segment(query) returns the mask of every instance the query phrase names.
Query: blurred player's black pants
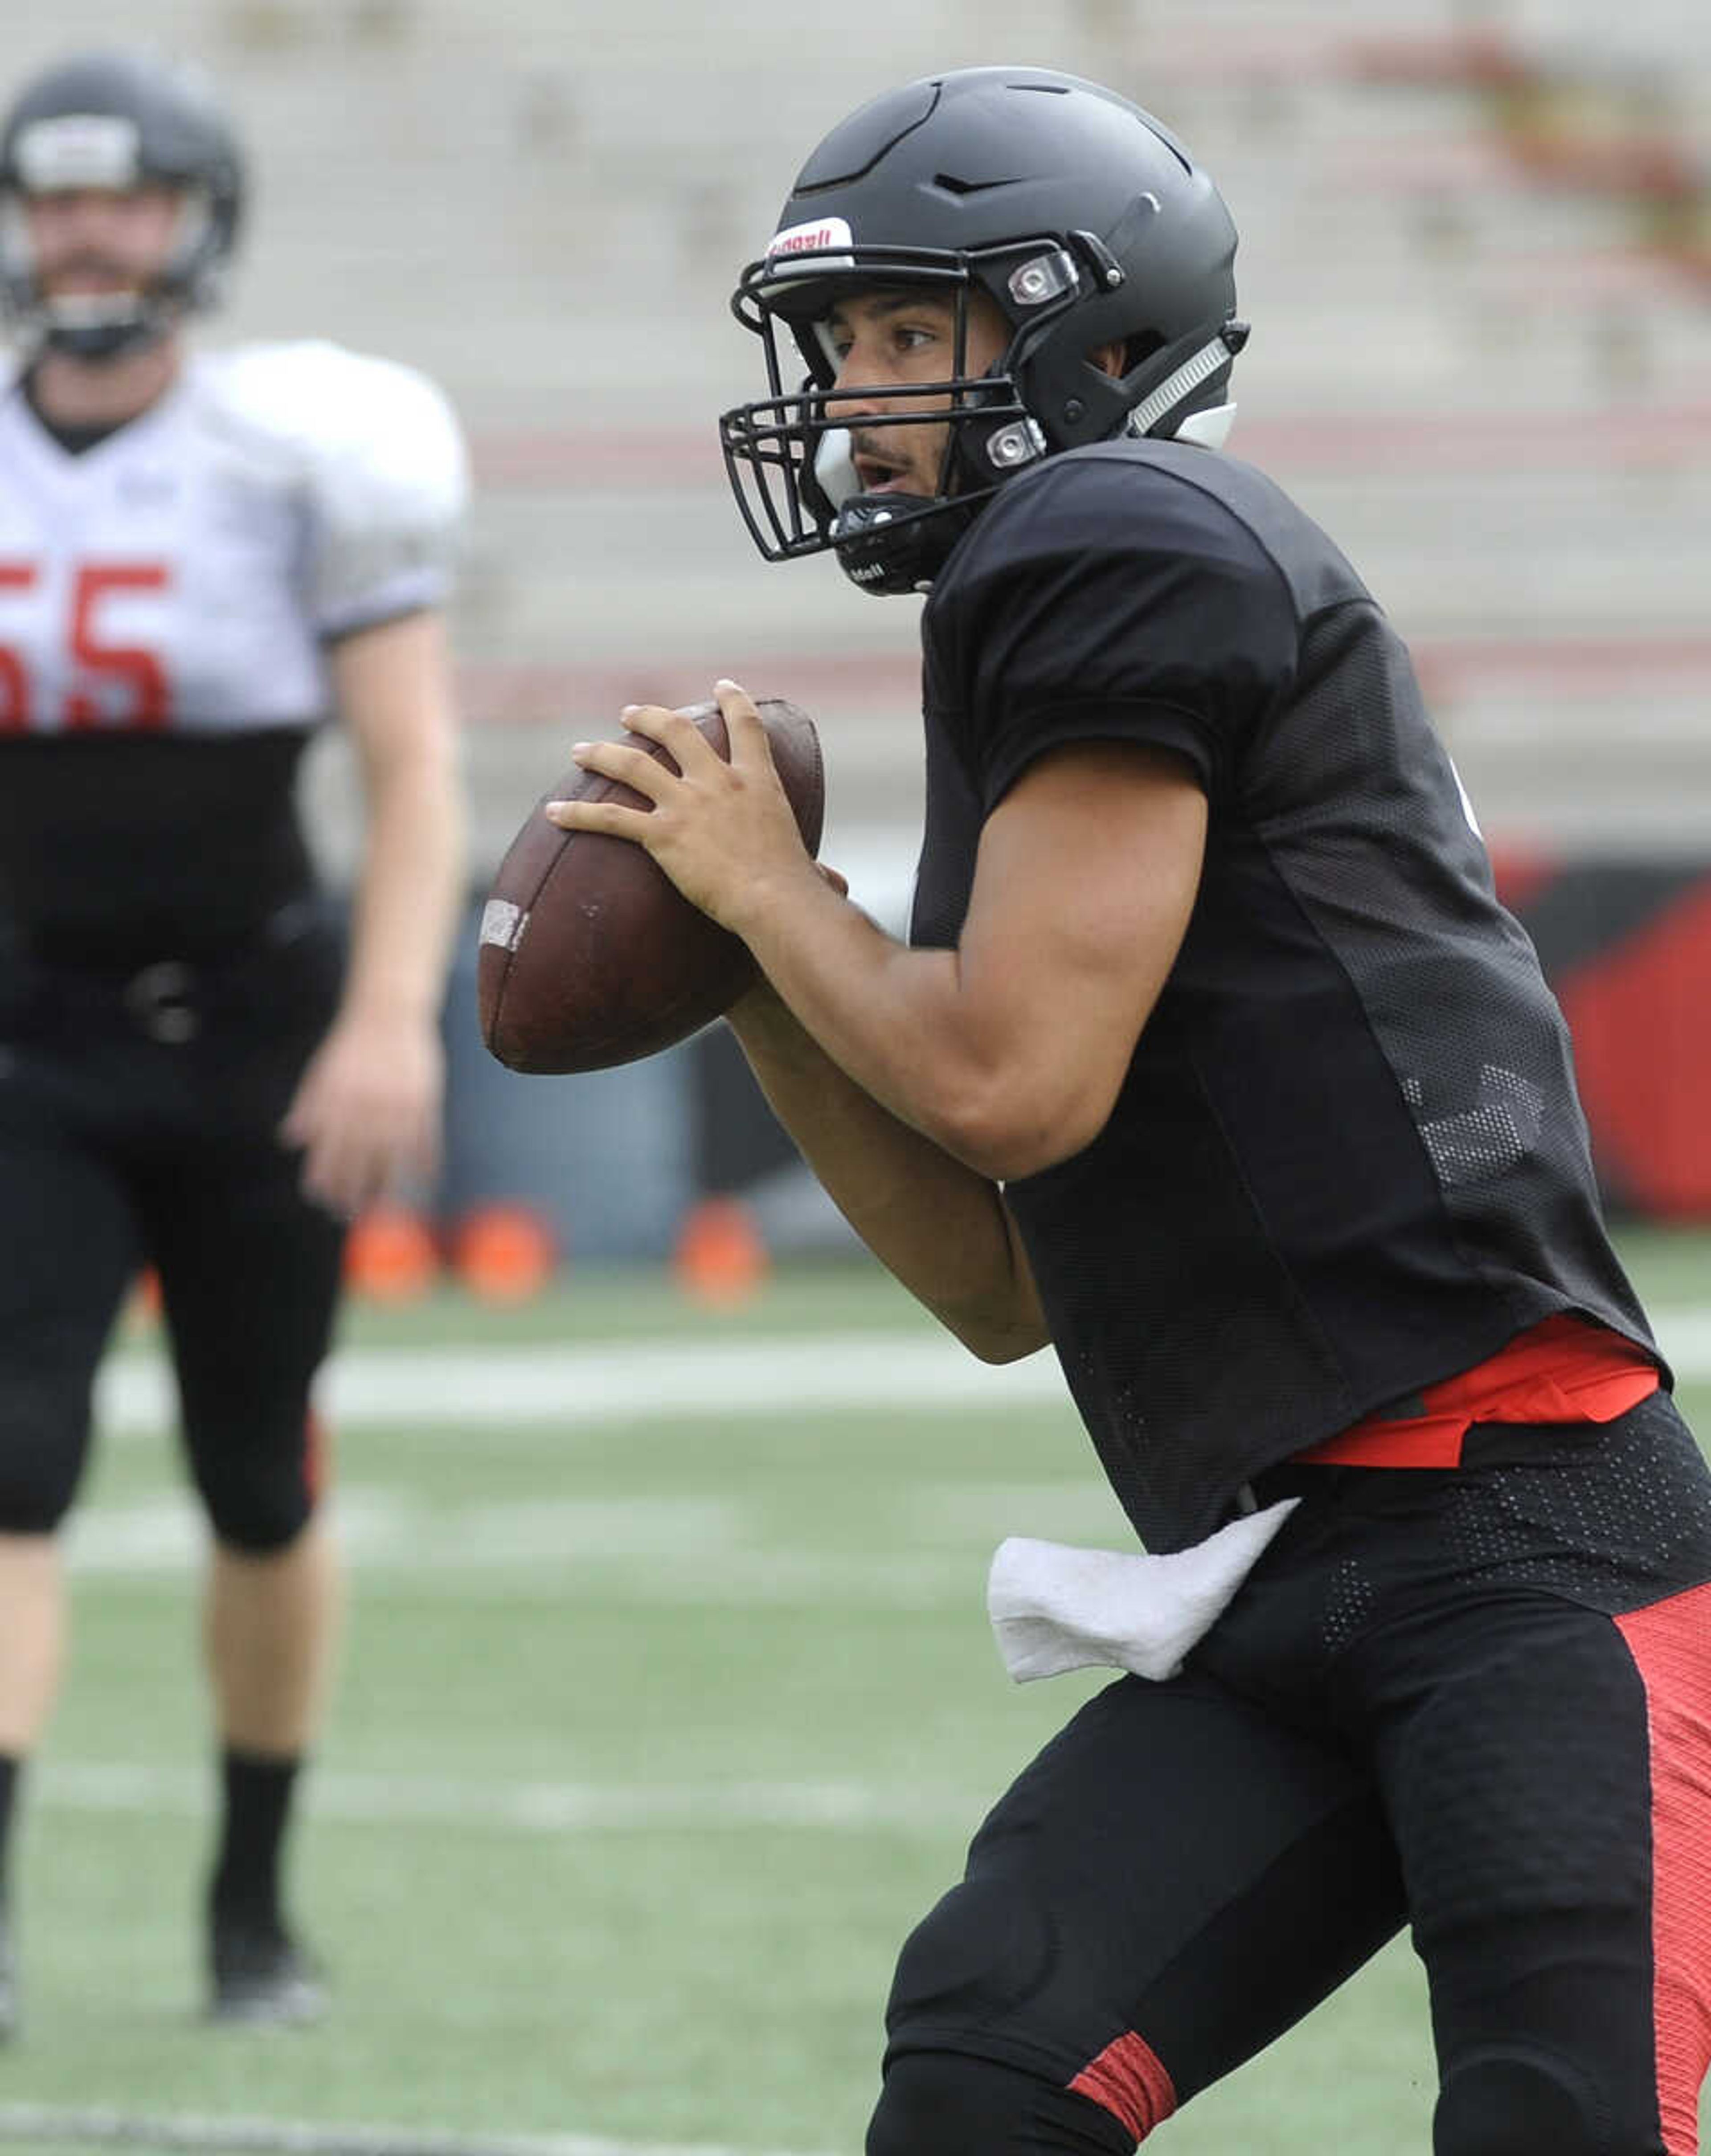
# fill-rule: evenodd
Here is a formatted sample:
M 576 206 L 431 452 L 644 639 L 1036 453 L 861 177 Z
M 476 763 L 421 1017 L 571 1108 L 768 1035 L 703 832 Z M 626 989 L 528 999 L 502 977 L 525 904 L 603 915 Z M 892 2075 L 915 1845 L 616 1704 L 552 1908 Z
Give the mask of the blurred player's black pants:
M 48 1532 L 71 1503 L 88 1447 L 91 1380 L 122 1296 L 145 1263 L 157 1270 L 171 1334 L 192 1467 L 218 1535 L 230 1546 L 258 1553 L 283 1547 L 304 1525 L 314 1499 L 307 1416 L 311 1380 L 329 1344 L 341 1266 L 342 1227 L 298 1191 L 299 1158 L 280 1147 L 276 1127 L 336 1005 L 343 956 L 332 922 L 304 906 L 261 942 L 209 964 L 156 967 L 121 977 L 0 961 L 0 1229 L 8 1255 L 0 1271 L 0 1532 Z
M 888 2012 L 888 2079 L 870 2138 L 871 2156 L 1008 2156 L 1008 2152 L 1121 2150 L 1292 2025 L 1406 1922 L 1427 1970 L 1441 2082 L 1434 2146 L 1443 2156 L 1682 2156 L 1693 2146 L 1711 2028 L 1711 1476 L 1668 1397 L 1659 1393 L 1611 1425 L 1476 1429 L 1466 1466 L 1453 1471 L 1285 1466 L 1261 1491 L 1303 1500 L 1184 1674 L 1167 1685 L 1123 1678 L 1088 1703 L 1003 1798 L 973 1843 L 966 1874 L 905 1944 Z

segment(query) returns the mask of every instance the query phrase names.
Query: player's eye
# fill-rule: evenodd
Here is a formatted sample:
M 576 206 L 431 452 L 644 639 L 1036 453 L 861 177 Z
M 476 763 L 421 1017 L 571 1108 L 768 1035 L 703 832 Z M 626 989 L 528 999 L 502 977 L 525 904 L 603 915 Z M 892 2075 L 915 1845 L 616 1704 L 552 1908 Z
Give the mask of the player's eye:
M 852 347 L 853 334 L 846 323 L 840 319 L 820 318 L 812 324 L 814 339 L 826 361 L 835 367 L 840 366 Z

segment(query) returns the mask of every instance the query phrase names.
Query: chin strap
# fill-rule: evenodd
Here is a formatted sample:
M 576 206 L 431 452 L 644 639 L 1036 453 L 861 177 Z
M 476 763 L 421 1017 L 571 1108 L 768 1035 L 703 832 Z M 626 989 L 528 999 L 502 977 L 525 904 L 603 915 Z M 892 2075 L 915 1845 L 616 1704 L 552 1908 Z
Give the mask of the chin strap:
M 973 497 L 940 498 L 898 495 L 853 495 L 840 506 L 831 525 L 831 539 L 840 567 L 858 588 L 876 597 L 924 592 L 990 493 L 990 488 Z
M 23 318 L 38 348 L 54 350 L 80 359 L 98 362 L 153 345 L 170 332 L 182 312 L 181 306 L 164 295 L 152 294 L 138 296 L 71 295 L 34 304 Z
M 1128 415 L 1126 431 L 1138 437 L 1147 435 L 1192 395 L 1195 391 L 1225 367 L 1245 346 L 1249 334 L 1246 324 L 1234 321 L 1225 323 L 1217 334 L 1173 370 Z
M 140 352 L 158 342 L 167 332 L 169 324 L 152 323 L 128 329 L 49 331 L 39 341 L 39 349 L 50 350 L 86 362 L 98 364 Z

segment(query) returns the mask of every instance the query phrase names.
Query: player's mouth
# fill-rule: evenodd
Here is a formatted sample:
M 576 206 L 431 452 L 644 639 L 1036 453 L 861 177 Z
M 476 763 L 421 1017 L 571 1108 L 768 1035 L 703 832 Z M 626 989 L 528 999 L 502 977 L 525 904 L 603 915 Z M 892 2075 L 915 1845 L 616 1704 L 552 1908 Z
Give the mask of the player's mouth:
M 861 492 L 871 494 L 890 492 L 920 491 L 918 485 L 912 485 L 912 468 L 909 461 L 900 456 L 888 455 L 864 444 L 855 447 L 852 460 Z
M 40 281 L 49 295 L 108 295 L 134 290 L 137 280 L 120 265 L 110 262 L 84 259 L 55 266 L 44 273 Z

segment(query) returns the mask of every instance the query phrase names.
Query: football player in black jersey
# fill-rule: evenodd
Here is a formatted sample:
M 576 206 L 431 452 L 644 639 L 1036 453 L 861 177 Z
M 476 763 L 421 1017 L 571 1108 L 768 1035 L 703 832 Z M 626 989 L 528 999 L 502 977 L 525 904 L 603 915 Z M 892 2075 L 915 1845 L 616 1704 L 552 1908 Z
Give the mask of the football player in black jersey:
M 1473 813 L 1426 716 L 1404 645 L 1335 546 L 1263 475 L 1220 454 L 1238 350 L 1231 219 L 1205 172 L 1157 121 L 1100 87 L 1037 69 L 974 69 L 911 85 L 862 108 L 818 147 L 733 304 L 764 343 L 770 396 L 724 415 L 722 435 L 745 519 L 769 559 L 830 550 L 864 591 L 922 593 L 927 802 L 910 948 L 886 938 L 804 854 L 745 692 L 721 682 L 732 763 L 664 709 L 625 714 L 681 771 L 624 745 L 577 752 L 654 804 L 563 803 L 556 821 L 630 837 L 756 954 L 765 978 L 730 1018 L 772 1103 L 872 1250 L 979 1355 L 1002 1362 L 1051 1344 L 1147 1556 L 1007 1544 L 994 1563 L 993 1609 L 1018 1676 L 1105 1660 L 1123 1669 L 1004 1796 L 898 1962 L 870 2156 L 1128 2151 L 1201 2088 L 1275 2039 L 1405 1924 L 1429 1974 L 1437 2056 L 1436 2156 L 1687 2156 L 1711 2038 L 1711 1934 L 1694 1887 L 1711 1864 L 1711 1483 L 1601 1219 L 1565 1027 L 1524 935 L 1498 905 Z
M 95 54 L 60 64 L 24 87 L 0 125 L 0 296 L 17 335 L 16 363 L 0 367 L 0 1219 L 13 1260 L 0 1269 L 0 1852 L 20 1764 L 35 1747 L 57 1684 L 64 1622 L 56 1537 L 88 1448 L 91 1383 L 116 1308 L 145 1262 L 160 1278 L 193 1476 L 213 1528 L 205 1630 L 222 1760 L 222 1826 L 208 1897 L 212 2010 L 221 2020 L 282 2023 L 317 2012 L 322 1988 L 281 1910 L 280 1855 L 301 1759 L 317 1727 L 339 1599 L 335 1556 L 319 1515 L 309 1391 L 330 1340 L 346 1218 L 434 1157 L 442 1081 L 437 1009 L 460 883 L 460 822 L 442 603 L 465 480 L 459 434 L 436 389 L 404 368 L 314 341 L 199 353 L 186 345 L 186 319 L 215 298 L 240 219 L 242 165 L 229 121 L 198 79 L 153 59 Z M 314 726 L 335 710 L 350 729 L 367 788 L 367 839 L 348 963 L 315 880 L 294 802 L 295 770 Z M 17 2017 L 9 1948 L 0 1943 L 0 2031 Z

